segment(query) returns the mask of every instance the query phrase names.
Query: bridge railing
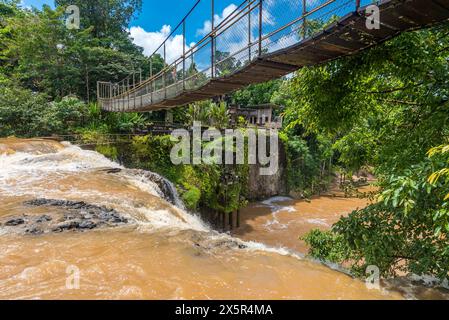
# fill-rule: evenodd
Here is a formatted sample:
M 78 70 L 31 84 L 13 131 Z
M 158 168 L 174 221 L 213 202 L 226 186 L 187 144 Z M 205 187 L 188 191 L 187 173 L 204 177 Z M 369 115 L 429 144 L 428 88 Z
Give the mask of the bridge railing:
M 117 83 L 105 82 L 97 82 L 98 100 L 103 110 L 115 112 L 124 112 L 140 110 L 148 106 L 160 104 L 165 100 L 177 97 L 184 92 L 201 88 L 211 80 L 233 74 L 260 57 L 285 48 L 302 41 L 321 31 L 332 21 L 356 10 L 362 4 L 368 4 L 370 0 L 246 0 L 236 7 L 230 7 L 231 11 L 225 18 L 214 13 L 214 0 L 211 0 L 211 14 L 210 19 L 199 32 L 205 36 L 195 44 L 188 45 L 186 35 L 190 21 L 198 18 L 195 9 L 202 5 L 200 0 L 194 6 L 150 57 L 151 62 L 157 54 L 164 60 L 164 68 L 156 73 L 151 64 L 149 77 L 143 77 L 140 70 Z M 172 41 L 182 41 L 182 52 L 173 52 Z

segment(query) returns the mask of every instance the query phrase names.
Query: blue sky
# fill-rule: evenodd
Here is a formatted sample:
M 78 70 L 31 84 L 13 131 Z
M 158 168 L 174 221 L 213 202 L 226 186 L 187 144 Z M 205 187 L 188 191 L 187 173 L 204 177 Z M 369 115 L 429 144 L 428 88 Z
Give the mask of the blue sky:
M 131 36 L 136 44 L 144 48 L 144 53 L 149 56 L 165 39 L 196 2 L 198 0 L 143 0 L 142 12 L 135 17 L 129 26 Z M 301 11 L 302 0 L 264 0 L 264 23 L 263 28 L 265 34 L 296 18 Z M 186 41 L 186 47 L 192 46 L 209 32 L 211 21 L 211 0 L 202 0 L 187 20 Z M 236 52 L 247 44 L 248 40 L 247 29 L 247 22 L 241 21 L 242 25 L 236 25 L 231 32 L 217 40 L 217 50 Z M 167 63 L 171 62 L 182 55 L 183 48 L 182 29 L 178 29 L 167 42 Z M 216 23 L 220 22 L 236 8 L 244 0 L 215 0 L 215 19 Z M 278 38 L 268 39 L 274 42 L 269 51 L 275 50 L 298 41 L 299 32 L 292 27 L 279 34 Z M 338 0 L 325 9 L 334 10 L 332 14 L 336 13 L 340 16 L 353 9 L 346 8 L 338 9 L 348 1 L 346 0 Z M 54 7 L 54 0 L 22 0 L 23 6 L 33 6 L 40 9 L 44 3 Z M 205 67 L 208 60 L 209 51 L 205 48 L 204 58 L 201 53 L 195 55 L 195 62 Z M 252 38 L 256 38 L 258 33 L 257 12 L 253 12 L 254 16 L 252 20 Z M 318 6 L 329 0 L 307 0 L 308 9 Z M 362 0 L 363 5 L 371 0 Z
M 143 0 L 143 5 L 142 12 L 137 15 L 130 25 L 131 33 L 136 43 L 144 48 L 147 55 L 153 52 L 155 47 L 161 43 L 192 7 L 196 2 L 196 0 Z M 190 17 L 187 23 L 188 27 L 186 31 L 188 44 L 194 43 L 201 39 L 203 35 L 199 30 L 203 29 L 206 21 L 211 19 L 211 9 L 210 0 L 202 0 Z M 238 4 L 241 0 L 215 0 L 215 12 L 219 17 L 223 17 L 223 10 L 228 7 L 229 12 L 233 3 Z M 23 6 L 32 6 L 39 9 L 45 4 L 54 7 L 54 0 L 22 0 Z M 178 47 L 170 49 L 170 54 L 174 55 L 179 53 L 179 41 L 175 41 Z
M 149 30 L 157 29 L 164 24 L 176 25 L 179 21 L 190 9 L 196 2 L 196 0 L 143 0 L 143 7 L 142 12 L 132 23 L 132 25 L 139 25 Z M 40 9 L 44 4 L 50 5 L 52 8 L 54 5 L 54 0 L 22 0 L 23 4 L 27 6 L 33 6 Z M 215 6 L 217 11 L 221 12 L 225 7 L 234 2 L 238 3 L 242 0 L 231 1 L 233 0 L 215 0 Z M 198 12 L 204 16 L 210 13 L 210 1 L 203 0 L 197 9 Z
M 198 0 L 143 0 L 143 6 L 142 11 L 132 22 L 130 26 L 138 26 L 147 31 L 160 31 L 164 25 L 175 27 L 179 22 Z M 188 38 L 195 38 L 197 29 L 202 27 L 205 19 L 210 19 L 211 13 L 211 9 L 210 0 L 202 0 L 196 9 L 189 22 L 190 30 L 187 30 L 188 34 Z M 54 7 L 54 0 L 21 0 L 25 6 L 33 6 L 39 9 L 45 4 Z M 224 8 L 233 3 L 239 4 L 242 0 L 215 0 L 215 9 L 217 14 L 221 14 Z

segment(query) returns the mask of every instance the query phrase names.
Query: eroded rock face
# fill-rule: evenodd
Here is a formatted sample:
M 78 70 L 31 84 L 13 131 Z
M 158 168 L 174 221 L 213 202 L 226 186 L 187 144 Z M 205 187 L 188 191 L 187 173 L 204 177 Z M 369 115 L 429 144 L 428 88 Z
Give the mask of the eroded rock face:
M 218 249 L 222 250 L 223 249 L 246 249 L 247 245 L 237 239 L 227 238 L 226 237 L 213 239 L 210 238 L 209 235 L 204 234 L 200 234 L 192 234 L 191 239 L 193 246 L 205 253 L 211 252 Z
M 112 174 L 123 172 L 129 175 L 147 179 L 155 184 L 158 188 L 160 192 L 159 196 L 168 202 L 178 207 L 184 207 L 178 195 L 175 187 L 170 181 L 158 174 L 153 172 L 137 169 L 127 169 L 114 168 L 102 170 L 107 173 Z
M 9 228 L 18 233 L 31 234 L 35 235 L 49 233 L 56 233 L 70 231 L 85 231 L 100 228 L 120 226 L 129 223 L 128 219 L 113 209 L 106 208 L 106 207 L 89 204 L 82 201 L 52 200 L 54 199 L 37 199 L 24 202 L 24 205 L 30 207 L 50 207 L 56 208 L 59 210 L 48 210 L 52 213 L 41 215 L 30 215 L 24 214 L 18 217 L 10 217 L 0 220 L 0 227 Z
M 260 174 L 261 164 L 250 165 L 249 171 L 248 188 L 248 200 L 253 201 L 263 200 L 274 196 L 285 195 L 287 192 L 286 178 L 287 170 L 287 158 L 284 144 L 279 140 L 278 151 L 279 149 L 279 155 L 278 162 L 279 168 L 276 174 L 264 176 Z

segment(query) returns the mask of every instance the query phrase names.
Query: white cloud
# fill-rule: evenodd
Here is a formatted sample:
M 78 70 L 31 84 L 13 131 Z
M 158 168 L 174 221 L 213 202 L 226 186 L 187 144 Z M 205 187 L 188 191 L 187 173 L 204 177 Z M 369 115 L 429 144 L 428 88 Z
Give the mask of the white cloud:
M 235 23 L 223 33 L 219 35 L 220 40 L 217 40 L 217 49 L 228 52 L 234 52 L 239 50 L 246 46 L 248 41 L 248 34 L 247 19 L 243 18 Z M 263 12 L 263 24 L 272 26 L 275 25 L 275 19 L 271 13 L 271 9 L 275 6 L 274 0 L 266 0 Z M 217 25 L 230 16 L 238 7 L 234 4 L 231 4 L 222 11 L 222 13 L 214 16 L 214 23 Z M 258 36 L 258 32 L 259 24 L 258 25 L 259 16 L 258 9 L 251 11 L 251 19 L 252 23 L 251 28 L 251 38 L 255 40 Z M 203 28 L 197 30 L 197 36 L 206 36 L 211 30 L 211 20 L 206 20 L 203 25 Z
M 142 27 L 131 27 L 129 31 L 134 44 L 144 48 L 144 54 L 148 56 L 154 53 L 154 52 L 165 40 L 169 36 L 171 32 L 171 26 L 167 25 L 163 25 L 160 31 L 153 32 L 149 32 L 145 31 Z M 182 56 L 183 52 L 183 36 L 180 34 L 174 35 L 167 39 L 166 46 L 166 62 L 169 63 L 174 62 L 178 58 Z M 186 51 L 194 45 L 194 43 L 186 44 Z M 162 48 L 157 52 L 163 55 L 163 50 Z
M 225 8 L 221 14 L 215 14 L 214 17 L 214 25 L 216 26 L 228 17 L 237 9 L 237 5 L 233 4 L 230 4 Z M 212 25 L 211 20 L 206 20 L 203 25 L 203 28 L 197 30 L 196 34 L 198 35 L 196 36 L 204 36 L 208 34 L 211 30 Z
M 21 0 L 19 4 L 19 6 L 23 8 L 28 10 L 32 10 L 32 7 L 26 4 L 24 0 Z
M 248 19 L 243 19 L 235 24 L 225 32 L 220 35 L 220 39 L 216 41 L 217 50 L 234 53 L 245 47 L 248 43 L 247 24 Z M 132 27 L 129 31 L 134 43 L 144 48 L 144 54 L 151 55 L 169 35 L 173 29 L 169 25 L 165 25 L 158 31 L 149 32 L 140 27 Z M 181 57 L 183 52 L 183 38 L 181 34 L 172 35 L 167 41 L 166 46 L 166 51 L 167 63 L 170 63 Z M 268 26 L 276 26 L 276 21 L 274 14 L 276 13 L 275 9 L 279 10 L 278 4 L 287 0 L 265 0 L 264 5 L 263 17 L 264 30 L 264 34 L 269 31 Z M 215 14 L 214 19 L 214 24 L 217 25 L 227 18 L 239 7 L 233 3 L 224 8 L 221 13 Z M 257 9 L 251 13 L 251 19 L 252 23 L 251 30 L 251 37 L 253 40 L 258 38 L 258 30 L 259 26 L 258 22 L 259 16 Z M 277 41 L 271 44 L 270 53 L 274 49 L 280 49 L 282 45 L 297 40 L 294 35 L 284 35 Z M 206 36 L 211 30 L 211 23 L 210 19 L 203 22 L 203 27 L 195 31 L 197 36 Z M 195 57 L 196 65 L 207 65 L 210 58 L 198 53 Z M 187 51 L 196 44 L 192 43 L 185 46 Z M 318 0 L 307 0 L 310 4 Z M 162 56 L 162 49 L 158 51 Z M 190 65 L 190 59 L 186 62 Z M 272 42 L 268 39 L 266 43 Z

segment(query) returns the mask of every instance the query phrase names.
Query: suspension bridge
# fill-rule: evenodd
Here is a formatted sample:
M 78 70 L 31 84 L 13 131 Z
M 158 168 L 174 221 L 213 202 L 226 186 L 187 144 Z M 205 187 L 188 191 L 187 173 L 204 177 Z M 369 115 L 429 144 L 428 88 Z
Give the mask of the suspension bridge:
M 97 87 L 98 100 L 102 109 L 111 112 L 144 112 L 170 108 L 223 95 L 252 84 L 261 83 L 284 76 L 305 66 L 312 66 L 353 54 L 381 43 L 396 36 L 402 32 L 424 28 L 449 19 L 449 0 L 385 0 L 374 3 L 379 9 L 379 28 L 367 27 L 367 20 L 370 16 L 366 8 L 373 3 L 368 0 L 246 0 L 220 21 L 214 11 L 214 0 L 210 0 L 210 28 L 201 40 L 191 46 L 187 44 L 186 31 L 196 18 L 195 10 L 202 0 L 198 0 L 196 4 L 152 55 L 150 61 L 156 54 L 164 60 L 164 67 L 155 73 L 152 66 L 148 77 L 143 77 L 141 72 L 134 73 L 117 83 L 105 82 L 98 82 Z M 182 37 L 183 46 L 181 55 L 172 61 L 168 61 L 169 43 L 175 37 Z

